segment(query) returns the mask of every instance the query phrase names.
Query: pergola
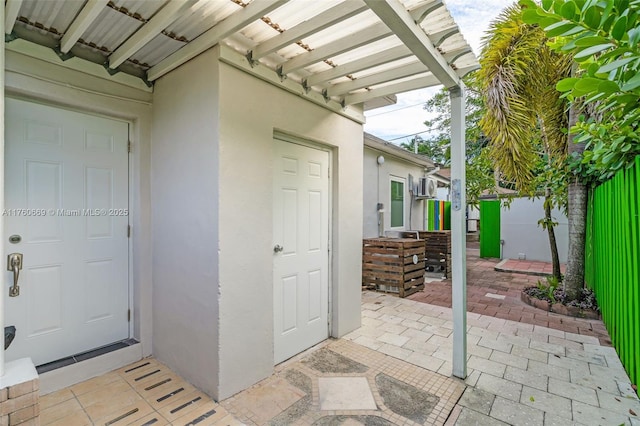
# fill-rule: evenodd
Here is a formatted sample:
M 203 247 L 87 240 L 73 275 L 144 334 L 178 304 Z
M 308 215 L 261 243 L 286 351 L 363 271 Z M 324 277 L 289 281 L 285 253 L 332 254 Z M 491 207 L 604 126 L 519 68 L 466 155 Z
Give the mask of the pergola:
M 2 83 L 4 88 L 4 48 L 38 56 L 28 47 L 34 44 L 50 48 L 49 55 L 69 68 L 77 68 L 128 85 L 151 91 L 154 81 L 215 45 L 221 45 L 221 60 L 256 77 L 347 117 L 364 122 L 361 104 L 379 101 L 397 93 L 443 84 L 450 92 L 452 112 L 451 141 L 453 207 L 452 211 L 453 297 L 454 334 L 453 375 L 464 378 L 466 374 L 466 311 L 464 87 L 461 78 L 479 65 L 442 0 L 325 0 L 321 1 L 289 0 L 90 0 L 83 1 L 47 0 L 7 0 L 0 21 L 4 27 L 5 41 L 0 52 Z M 0 152 L 0 170 L 4 162 L 4 135 Z M 0 185 L 0 210 L 4 207 L 4 188 Z M 4 353 L 0 351 L 0 374 L 4 366 Z M 0 108 L 4 118 L 4 96 Z M 100 65 L 87 68 L 86 62 Z M 0 291 L 0 305 L 5 294 Z

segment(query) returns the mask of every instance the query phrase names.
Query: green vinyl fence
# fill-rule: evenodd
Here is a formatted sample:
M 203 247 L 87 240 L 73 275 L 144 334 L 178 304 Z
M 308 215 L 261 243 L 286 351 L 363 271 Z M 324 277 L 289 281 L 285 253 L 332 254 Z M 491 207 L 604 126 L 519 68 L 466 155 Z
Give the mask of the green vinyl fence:
M 482 200 L 480 203 L 480 258 L 501 258 L 501 237 L 500 233 L 501 223 L 501 202 L 497 200 Z
M 640 186 L 640 156 L 637 156 L 634 167 L 621 171 L 612 179 L 592 190 L 588 206 L 585 267 L 585 280 L 588 286 L 594 290 L 602 313 L 602 317 L 611 337 L 614 346 L 632 382 L 636 384 L 640 382 Z

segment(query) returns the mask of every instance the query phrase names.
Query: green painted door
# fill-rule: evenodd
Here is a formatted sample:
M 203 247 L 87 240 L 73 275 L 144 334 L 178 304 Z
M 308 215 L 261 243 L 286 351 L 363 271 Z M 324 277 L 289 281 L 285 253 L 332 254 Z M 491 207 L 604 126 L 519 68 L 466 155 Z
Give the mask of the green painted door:
M 480 257 L 485 258 L 500 258 L 500 205 L 500 201 L 494 200 L 489 201 L 480 201 Z

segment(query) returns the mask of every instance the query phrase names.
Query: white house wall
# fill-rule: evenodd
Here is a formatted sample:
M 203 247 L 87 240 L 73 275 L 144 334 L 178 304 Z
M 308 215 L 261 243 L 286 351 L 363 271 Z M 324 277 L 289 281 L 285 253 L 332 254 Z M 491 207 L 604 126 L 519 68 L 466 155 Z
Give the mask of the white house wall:
M 436 197 L 439 200 L 446 201 L 450 201 L 450 191 L 448 187 L 443 188 L 438 186 L 437 190 Z
M 152 162 L 153 244 L 153 289 L 154 355 L 192 383 L 217 399 L 219 378 L 218 301 L 219 292 L 218 281 L 218 209 L 219 205 L 218 176 L 218 61 L 214 50 L 197 57 L 156 81 L 154 92 Z
M 5 68 L 5 87 L 6 95 L 70 109 L 128 121 L 130 125 L 130 136 L 133 146 L 130 162 L 130 221 L 133 230 L 131 256 L 132 303 L 133 325 L 132 336 L 141 342 L 141 356 L 149 356 L 152 352 L 151 265 L 151 225 L 150 174 L 151 107 L 152 93 L 64 67 L 55 54 L 49 49 L 35 46 L 33 54 L 44 52 L 49 55 L 50 60 L 44 60 L 10 50 L 11 45 L 7 45 Z M 79 381 L 103 372 L 98 364 L 96 369 L 84 369 Z M 59 387 L 64 381 L 53 384 L 40 385 Z
M 195 385 L 217 399 L 224 399 L 273 373 L 272 174 L 272 149 L 274 132 L 282 132 L 332 151 L 332 235 L 330 259 L 330 334 L 338 338 L 360 326 L 363 145 L 362 125 L 219 62 L 217 49 L 212 49 L 156 81 L 154 93 L 59 65 L 53 52 L 47 61 L 7 50 L 6 59 L 6 94 L 129 121 L 133 146 L 131 157 L 132 289 L 133 336 L 141 342 L 140 356 L 155 355 Z
M 389 154 L 368 147 L 364 147 L 364 177 L 363 232 L 364 238 L 378 237 L 378 226 L 377 203 L 384 203 L 384 231 L 390 230 L 390 182 L 392 175 L 405 179 L 404 210 L 404 230 L 411 230 L 424 229 L 424 223 L 425 201 L 417 200 L 412 201 L 409 191 L 409 186 L 408 174 L 412 175 L 416 184 L 417 179 L 424 176 L 424 167 L 396 158 Z M 383 165 L 378 165 L 377 159 L 381 154 L 385 159 Z
M 543 198 L 530 199 L 524 198 L 517 198 L 512 201 L 510 208 L 502 208 L 501 213 L 501 238 L 504 242 L 502 249 L 502 258 L 518 259 L 520 254 L 524 254 L 527 260 L 551 261 L 551 255 L 547 231 L 538 225 L 538 221 L 544 217 Z M 560 262 L 565 263 L 567 259 L 568 249 L 568 221 L 564 213 L 557 209 L 552 209 L 553 220 L 559 223 L 555 230 Z
M 226 398 L 273 373 L 273 243 L 272 164 L 274 131 L 285 133 L 332 151 L 332 239 L 331 267 L 331 336 L 339 337 L 360 326 L 361 275 L 363 130 L 361 125 L 257 79 L 226 64 L 220 64 L 220 168 L 219 172 L 220 310 L 220 387 L 219 398 Z

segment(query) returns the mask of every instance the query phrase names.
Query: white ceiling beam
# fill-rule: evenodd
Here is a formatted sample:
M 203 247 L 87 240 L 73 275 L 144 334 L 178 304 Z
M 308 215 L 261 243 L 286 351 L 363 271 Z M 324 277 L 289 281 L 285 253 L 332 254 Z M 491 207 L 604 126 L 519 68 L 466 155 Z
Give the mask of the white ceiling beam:
M 392 35 L 392 31 L 383 23 L 380 22 L 371 26 L 364 30 L 353 34 L 346 38 L 318 48 L 306 53 L 303 53 L 282 64 L 280 73 L 284 75 L 329 58 L 354 49 Z
M 376 98 L 362 104 L 363 108 L 363 111 L 368 111 L 379 108 L 391 105 L 397 104 L 397 95 L 389 95 L 377 98 Z
M 476 65 L 472 65 L 464 67 L 456 68 L 456 72 L 457 74 L 461 79 L 471 72 L 476 70 L 480 68 L 479 64 L 474 64 Z
M 396 35 L 402 42 L 410 48 L 416 57 L 430 69 L 446 88 L 461 87 L 461 82 L 458 76 L 438 51 L 425 33 L 414 21 L 410 14 L 399 0 L 364 0 L 370 8 Z
M 109 0 L 88 0 L 78 15 L 71 24 L 65 33 L 61 40 L 60 49 L 63 53 L 69 52 L 82 35 L 91 24 L 99 15 L 103 11 Z
M 359 0 L 354 1 L 347 1 L 331 8 L 277 35 L 253 48 L 251 52 L 251 60 L 258 60 L 263 57 L 295 42 L 299 41 L 308 36 L 321 31 L 347 19 L 368 10 L 367 6 Z
M 343 95 L 352 91 L 393 81 L 408 77 L 428 71 L 423 63 L 417 61 L 410 64 L 405 64 L 399 67 L 360 78 L 354 80 L 333 85 L 326 89 L 326 96 L 330 97 Z
M 459 29 L 456 27 L 451 27 L 444 30 L 439 31 L 435 33 L 428 35 L 429 39 L 433 42 L 434 46 L 438 47 L 447 39 L 452 36 L 459 33 Z
M 7 0 L 5 8 L 5 33 L 9 35 L 12 31 L 19 13 L 22 4 L 22 0 Z
M 124 43 L 109 56 L 109 68 L 114 69 L 124 62 L 165 29 L 169 25 L 180 17 L 180 12 L 191 6 L 195 2 L 192 0 L 187 1 L 183 0 L 174 0 L 169 2 L 159 11 Z
M 373 89 L 366 92 L 362 92 L 348 95 L 344 98 L 344 105 L 351 105 L 371 100 L 379 97 L 391 95 L 438 85 L 442 83 L 433 73 L 428 73 L 399 83 L 392 84 L 382 87 Z M 478 68 L 477 64 L 472 66 L 466 67 L 457 70 L 457 73 L 463 76 L 473 70 Z
M 431 13 L 444 5 L 443 0 L 434 0 L 417 8 L 413 9 L 409 12 L 416 23 L 420 23 Z
M 324 98 L 321 93 L 314 90 L 308 91 L 303 88 L 299 83 L 293 79 L 282 79 L 269 67 L 260 63 L 251 65 L 245 55 L 241 54 L 223 43 L 220 46 L 220 53 L 219 60 L 265 82 L 284 90 L 296 96 L 309 101 L 321 107 L 334 112 L 358 123 L 362 124 L 366 121 L 360 106 L 344 106 L 333 100 Z
M 289 0 L 261 0 L 252 2 L 242 9 L 232 14 L 221 22 L 175 52 L 148 70 L 147 77 L 149 81 L 155 80 L 193 58 L 208 49 L 219 43 L 220 41 L 286 3 Z
M 361 59 L 337 66 L 331 69 L 314 74 L 308 77 L 306 81 L 308 87 L 324 84 L 334 79 L 391 62 L 411 56 L 412 54 L 411 50 L 403 44 L 383 51 Z
M 343 103 L 346 105 L 351 105 L 368 101 L 369 100 L 380 97 L 419 89 L 438 85 L 440 82 L 431 72 L 426 74 L 400 83 L 390 84 L 380 88 L 373 89 L 365 92 L 356 93 L 346 96 Z
M 452 63 L 454 62 L 459 58 L 467 54 L 472 53 L 472 52 L 471 48 L 467 45 L 466 46 L 448 51 L 443 53 L 443 56 L 448 63 Z

